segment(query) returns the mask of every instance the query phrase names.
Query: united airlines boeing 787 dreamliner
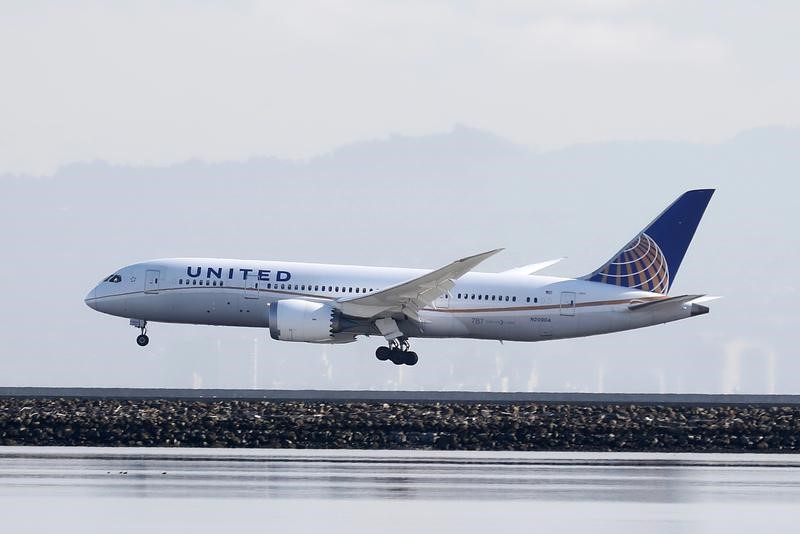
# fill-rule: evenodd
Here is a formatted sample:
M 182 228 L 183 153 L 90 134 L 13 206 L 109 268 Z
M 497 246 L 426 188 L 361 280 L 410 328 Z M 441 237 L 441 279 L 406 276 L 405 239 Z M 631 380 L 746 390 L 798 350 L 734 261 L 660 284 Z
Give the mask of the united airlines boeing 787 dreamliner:
M 123 267 L 99 283 L 85 298 L 86 305 L 98 311 L 131 319 L 131 324 L 141 330 L 136 342 L 142 347 L 150 342 L 145 330 L 149 321 L 268 328 L 272 339 L 316 343 L 349 343 L 359 335 L 381 335 L 389 344 L 376 350 L 376 358 L 413 366 L 419 359 L 409 347 L 410 337 L 446 338 L 451 337 L 522 341 L 534 341 L 586 336 L 651 326 L 707 313 L 703 295 L 667 295 L 714 190 L 687 191 L 609 260 L 593 272 L 577 279 L 532 275 L 557 261 L 542 262 L 499 273 L 472 272 L 476 266 L 502 249 L 466 257 L 435 270 L 202 258 L 179 258 L 148 261 Z

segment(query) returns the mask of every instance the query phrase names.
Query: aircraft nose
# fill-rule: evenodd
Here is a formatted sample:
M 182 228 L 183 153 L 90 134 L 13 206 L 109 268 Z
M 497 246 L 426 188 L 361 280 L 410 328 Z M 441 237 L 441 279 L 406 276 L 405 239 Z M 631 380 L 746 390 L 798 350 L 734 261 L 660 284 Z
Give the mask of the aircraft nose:
M 93 309 L 96 309 L 96 302 L 95 297 L 96 289 L 92 289 L 86 296 L 85 298 L 85 302 L 87 306 Z

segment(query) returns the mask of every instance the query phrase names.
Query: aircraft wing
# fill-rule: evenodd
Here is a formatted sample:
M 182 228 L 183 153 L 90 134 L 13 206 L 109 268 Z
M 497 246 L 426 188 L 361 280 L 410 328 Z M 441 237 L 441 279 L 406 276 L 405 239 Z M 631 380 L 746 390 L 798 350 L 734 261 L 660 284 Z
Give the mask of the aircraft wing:
M 445 266 L 418 277 L 364 296 L 346 297 L 337 300 L 337 305 L 344 314 L 355 317 L 368 318 L 390 317 L 395 314 L 403 314 L 413 320 L 419 321 L 418 311 L 428 305 L 454 287 L 454 281 L 473 269 L 483 261 L 504 249 L 495 249 L 490 251 L 457 260 Z
M 523 266 L 507 270 L 502 272 L 502 274 L 510 274 L 531 275 L 539 271 L 556 264 L 566 258 L 562 257 L 557 259 L 536 263 Z

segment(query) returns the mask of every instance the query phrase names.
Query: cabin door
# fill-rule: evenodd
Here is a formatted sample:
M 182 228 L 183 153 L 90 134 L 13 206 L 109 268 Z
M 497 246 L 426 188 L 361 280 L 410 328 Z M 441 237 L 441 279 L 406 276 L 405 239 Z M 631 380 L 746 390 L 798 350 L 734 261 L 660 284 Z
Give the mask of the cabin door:
M 146 270 L 145 285 L 144 289 L 146 294 L 156 294 L 159 292 L 160 282 L 160 270 Z
M 561 292 L 560 314 L 564 316 L 575 316 L 575 308 L 576 292 Z
M 252 272 L 245 281 L 244 297 L 247 299 L 259 299 L 259 282 L 258 277 L 252 276 Z

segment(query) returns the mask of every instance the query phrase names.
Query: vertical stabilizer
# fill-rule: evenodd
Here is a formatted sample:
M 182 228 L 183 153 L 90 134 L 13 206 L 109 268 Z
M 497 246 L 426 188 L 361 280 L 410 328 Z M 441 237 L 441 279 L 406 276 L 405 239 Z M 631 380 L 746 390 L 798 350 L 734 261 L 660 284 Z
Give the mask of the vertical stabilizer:
M 690 243 L 713 193 L 714 189 L 691 190 L 683 194 L 649 225 L 608 261 L 592 273 L 582 278 L 587 280 L 660 293 L 667 294 L 673 282 Z

